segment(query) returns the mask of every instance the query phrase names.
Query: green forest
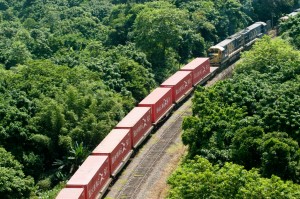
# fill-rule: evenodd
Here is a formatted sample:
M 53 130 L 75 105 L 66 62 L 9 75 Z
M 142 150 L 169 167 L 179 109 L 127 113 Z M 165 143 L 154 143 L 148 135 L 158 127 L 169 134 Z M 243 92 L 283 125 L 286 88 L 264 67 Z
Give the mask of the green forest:
M 193 115 L 184 119 L 182 140 L 184 144 L 188 146 L 188 153 L 179 167 L 168 180 L 171 187 L 168 198 L 300 198 L 300 105 L 300 72 L 299 29 L 300 15 L 280 24 L 280 34 L 279 38 L 272 39 L 266 36 L 255 44 L 251 50 L 242 54 L 241 60 L 236 66 L 232 78 L 219 82 L 211 88 L 198 87 L 193 99 Z
M 0 0 L 0 158 L 0 198 L 54 198 L 64 183 L 76 170 L 89 153 L 126 114 L 133 107 L 161 82 L 195 57 L 206 56 L 206 51 L 209 47 L 257 20 L 271 20 L 275 24 L 281 16 L 292 11 L 297 5 L 298 1 L 256 0 L 192 0 L 188 1 L 176 0 L 148 1 L 98 0 Z M 238 69 L 233 79 L 218 84 L 207 91 L 201 88 L 195 95 L 193 117 L 186 119 L 184 125 L 185 132 L 183 136 L 184 143 L 190 146 L 189 158 L 194 159 L 185 163 L 190 169 L 194 165 L 193 161 L 204 163 L 209 170 L 221 171 L 232 168 L 227 161 L 242 165 L 233 167 L 245 173 L 245 178 L 249 179 L 260 178 L 263 185 L 270 181 L 293 190 L 292 182 L 283 183 L 278 177 L 267 178 L 274 174 L 285 180 L 289 180 L 298 183 L 299 179 L 299 94 L 299 55 L 290 44 L 300 47 L 299 28 L 299 17 L 280 24 L 280 32 L 286 41 L 265 39 L 250 52 L 243 56 L 244 61 Z M 279 157 L 285 157 L 280 164 L 280 169 L 286 169 L 282 173 L 271 165 L 277 161 Z M 257 158 L 250 162 L 245 157 L 250 155 Z M 273 153 L 276 148 L 281 155 L 277 157 Z M 201 159 L 198 155 L 207 158 L 211 163 Z M 245 139 L 255 133 L 253 138 Z M 251 171 L 247 173 L 243 168 Z M 205 113 L 205 117 L 199 117 Z

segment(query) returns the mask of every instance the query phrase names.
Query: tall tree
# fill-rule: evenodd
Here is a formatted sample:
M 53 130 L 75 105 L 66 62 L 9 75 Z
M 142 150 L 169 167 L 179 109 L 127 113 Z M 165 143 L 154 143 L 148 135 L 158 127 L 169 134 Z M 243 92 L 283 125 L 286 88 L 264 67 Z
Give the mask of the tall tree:
M 5 199 L 22 198 L 29 198 L 31 193 L 34 189 L 33 187 L 34 183 L 34 182 L 33 178 L 25 176 L 22 170 L 22 165 L 10 154 L 12 153 L 7 152 L 4 148 L 0 147 L 0 184 L 1 184 L 0 188 L 0 192 L 1 198 Z
M 285 13 L 289 13 L 291 12 L 295 2 L 294 1 L 294 0 L 256 0 L 258 1 L 253 1 L 253 4 L 255 13 L 257 13 L 258 19 L 263 21 L 272 20 L 273 24 Z

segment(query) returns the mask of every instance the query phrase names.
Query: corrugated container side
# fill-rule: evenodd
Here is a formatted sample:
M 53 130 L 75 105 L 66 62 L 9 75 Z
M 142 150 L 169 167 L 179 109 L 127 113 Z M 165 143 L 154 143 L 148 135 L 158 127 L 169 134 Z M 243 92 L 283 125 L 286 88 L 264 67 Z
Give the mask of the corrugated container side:
M 84 188 L 85 198 L 88 199 L 94 199 L 103 188 L 106 184 L 110 178 L 110 174 L 109 161 L 107 156 L 89 156 L 79 168 L 67 183 L 66 186 L 68 188 Z
M 93 150 L 92 155 L 107 155 L 109 156 L 110 168 L 111 174 L 115 174 L 115 173 L 119 168 L 123 162 L 124 159 L 128 157 L 128 156 L 132 151 L 132 146 L 131 142 L 130 129 L 113 129 L 97 147 Z
M 124 128 L 126 129 L 130 129 L 131 136 L 132 146 L 136 146 L 136 145 L 143 137 L 152 126 L 151 115 L 151 108 L 149 107 L 136 107 L 130 111 L 116 126 L 115 128 L 120 129 Z
M 183 71 L 193 71 L 193 85 L 197 85 L 200 81 L 210 73 L 210 65 L 209 58 L 196 58 L 189 63 L 180 69 Z
M 59 193 L 56 198 L 57 199 L 85 199 L 84 190 L 84 188 L 63 188 Z
M 192 71 L 179 71 L 177 72 L 166 80 L 166 81 L 161 84 L 162 87 L 170 87 L 172 90 L 172 95 L 173 103 L 174 103 L 181 99 L 186 93 L 192 89 L 193 84 L 193 80 Z
M 161 117 L 165 115 L 172 106 L 172 93 L 171 88 L 156 88 L 155 90 L 150 93 L 147 97 L 140 102 L 138 106 L 141 107 L 151 107 L 151 109 L 152 123 L 156 123 Z

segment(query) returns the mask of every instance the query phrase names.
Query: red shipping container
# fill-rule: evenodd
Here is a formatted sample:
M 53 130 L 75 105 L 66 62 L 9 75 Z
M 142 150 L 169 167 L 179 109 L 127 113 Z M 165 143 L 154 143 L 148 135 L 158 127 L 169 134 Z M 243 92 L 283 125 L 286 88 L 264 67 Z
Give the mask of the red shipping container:
M 111 175 L 114 176 L 118 173 L 125 164 L 130 157 L 132 150 L 131 138 L 129 129 L 113 129 L 102 141 L 97 147 L 93 150 L 92 155 L 107 155 L 109 158 L 110 167 Z
M 130 129 L 131 137 L 132 144 L 133 148 L 136 148 L 152 130 L 151 111 L 151 107 L 135 107 L 117 124 L 115 128 L 118 129 Z
M 140 102 L 138 106 L 141 107 L 151 107 L 151 111 L 152 123 L 156 123 L 157 122 L 173 107 L 172 100 L 172 93 L 171 88 L 165 88 L 159 87 L 154 90 L 146 97 Z
M 161 84 L 161 87 L 168 87 L 172 89 L 172 95 L 173 103 L 180 101 L 184 96 L 185 94 L 190 92 L 191 91 L 192 91 L 193 84 L 193 80 L 192 71 L 178 71 Z
M 57 196 L 56 199 L 85 199 L 84 193 L 84 189 L 82 188 L 65 188 L 61 190 Z
M 79 168 L 67 183 L 66 186 L 68 188 L 84 188 L 84 194 L 86 199 L 94 199 L 98 194 L 100 192 L 106 187 L 109 185 L 110 179 L 110 172 L 108 156 L 89 156 Z
M 204 78 L 210 73 L 210 65 L 209 58 L 197 58 L 195 59 L 183 67 L 182 66 L 181 71 L 192 71 L 193 73 L 193 83 L 194 87 L 196 85 Z

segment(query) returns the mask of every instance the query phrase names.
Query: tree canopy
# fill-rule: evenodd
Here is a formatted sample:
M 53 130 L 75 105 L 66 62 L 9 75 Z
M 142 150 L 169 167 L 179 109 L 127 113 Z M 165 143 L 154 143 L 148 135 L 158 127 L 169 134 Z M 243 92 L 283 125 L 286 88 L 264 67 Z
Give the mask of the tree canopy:
M 77 166 L 84 160 L 85 156 L 82 156 L 80 161 L 73 165 L 73 162 L 68 163 L 68 157 L 74 155 L 72 151 L 76 143 L 83 143 L 84 150 L 92 150 L 130 109 L 133 105 L 133 99 L 129 96 L 123 96 L 110 90 L 103 83 L 100 77 L 100 73 L 92 72 L 83 67 L 79 67 L 71 68 L 55 65 L 50 62 L 31 61 L 28 65 L 19 66 L 13 70 L 8 71 L 0 69 L 2 79 L 0 84 L 2 91 L 0 95 L 1 102 L 0 109 L 1 136 L 0 141 L 2 146 L 13 153 L 16 157 L 24 166 L 24 172 L 32 176 L 37 180 L 43 179 L 44 173 L 48 171 L 53 181 L 65 179 L 69 176 L 73 166 Z M 63 159 L 66 165 L 62 171 L 53 163 Z M 61 172 L 65 175 L 61 176 Z
M 4 148 L 0 147 L 0 182 L 1 186 L 0 187 L 0 191 L 1 197 L 5 199 L 22 198 L 29 198 L 31 193 L 34 182 L 33 178 L 24 175 L 23 171 L 23 167 L 14 157 L 11 153 L 7 152 Z
M 257 170 L 253 169 L 249 171 L 245 170 L 242 166 L 231 163 L 225 163 L 225 165 L 221 167 L 217 165 L 213 165 L 206 159 L 196 155 L 195 158 L 187 161 L 170 177 L 168 181 L 171 186 L 171 190 L 167 198 L 174 199 L 180 198 L 185 199 L 192 199 L 197 198 L 201 199 L 210 198 L 231 198 L 235 199 L 250 198 L 300 198 L 300 185 L 294 184 L 290 181 L 283 181 L 278 177 L 273 175 L 271 178 L 264 178 L 259 174 Z
M 293 44 L 299 51 L 300 47 L 300 30 L 299 26 L 300 20 L 300 16 L 298 15 L 292 17 L 289 17 L 289 20 L 283 21 L 279 24 L 279 31 L 280 35 L 283 39 L 287 40 Z
M 206 49 L 215 43 L 238 31 L 254 21 L 263 19 L 265 13 L 259 11 L 261 1 L 242 0 L 218 1 L 212 0 L 200 1 L 194 0 L 190 1 L 104 0 L 62 0 L 58 1 L 42 0 L 0 0 L 0 145 L 20 163 L 23 169 L 15 169 L 21 179 L 24 190 L 17 187 L 11 197 L 17 198 L 28 197 L 28 193 L 43 198 L 55 194 L 49 190 L 58 184 L 54 192 L 62 186 L 60 182 L 72 174 L 90 151 L 96 146 L 121 118 L 153 89 L 182 65 L 196 57 L 206 55 Z M 298 118 L 295 106 L 298 106 L 297 96 L 288 101 L 283 97 L 277 100 L 268 94 L 271 92 L 260 89 L 258 95 L 269 97 L 262 104 L 273 103 L 258 109 L 265 113 L 261 120 L 252 112 L 251 122 L 266 123 L 268 128 L 263 131 L 277 134 L 276 140 L 261 139 L 265 142 L 263 150 L 271 154 L 274 147 L 283 153 L 288 154 L 290 159 L 283 160 L 291 163 L 286 174 L 288 179 L 297 170 L 294 165 L 297 158 L 295 140 L 300 139 L 292 133 L 298 126 Z M 216 121 L 212 129 L 224 128 L 220 135 L 227 139 L 225 144 L 216 136 L 215 145 L 223 145 L 222 153 L 215 149 L 214 154 L 228 160 L 229 155 L 224 156 L 223 152 L 229 153 L 227 147 L 235 129 L 229 121 L 236 121 L 248 114 L 243 107 L 236 108 L 241 104 L 250 107 L 255 105 L 253 98 L 247 97 L 239 103 L 220 104 L 221 120 L 212 117 L 206 118 L 206 122 Z M 296 54 L 291 53 L 289 58 L 295 63 L 276 60 L 282 64 L 277 66 L 275 78 L 284 83 L 276 95 L 295 96 L 297 81 L 287 81 L 298 74 Z M 291 1 L 286 1 L 269 8 L 277 16 L 292 8 Z M 240 82 L 245 81 L 258 88 L 265 82 L 251 83 L 254 76 L 234 81 Z M 235 138 L 236 147 L 245 148 L 245 155 L 250 155 L 239 138 Z M 265 160 L 275 160 L 273 156 L 266 154 L 260 163 L 264 164 Z M 237 89 L 236 95 L 247 96 L 242 87 Z M 276 106 L 282 106 L 294 114 L 287 114 Z M 212 133 L 206 128 L 206 135 L 196 135 L 200 137 L 209 137 Z M 260 140 L 250 140 L 253 149 Z M 288 123 L 283 122 L 285 117 L 293 119 Z M 253 130 L 245 129 L 241 137 Z M 282 66 L 285 70 L 277 73 Z M 274 89 L 276 85 L 267 84 Z M 234 157 L 239 157 L 244 154 L 238 154 Z M 211 93 L 219 99 L 223 98 Z M 231 113 L 232 119 L 226 115 Z M 227 130 L 232 131 L 227 136 Z M 289 37 L 294 37 L 293 32 Z M 186 137 L 186 142 L 191 138 Z M 219 106 L 217 102 L 213 106 Z

